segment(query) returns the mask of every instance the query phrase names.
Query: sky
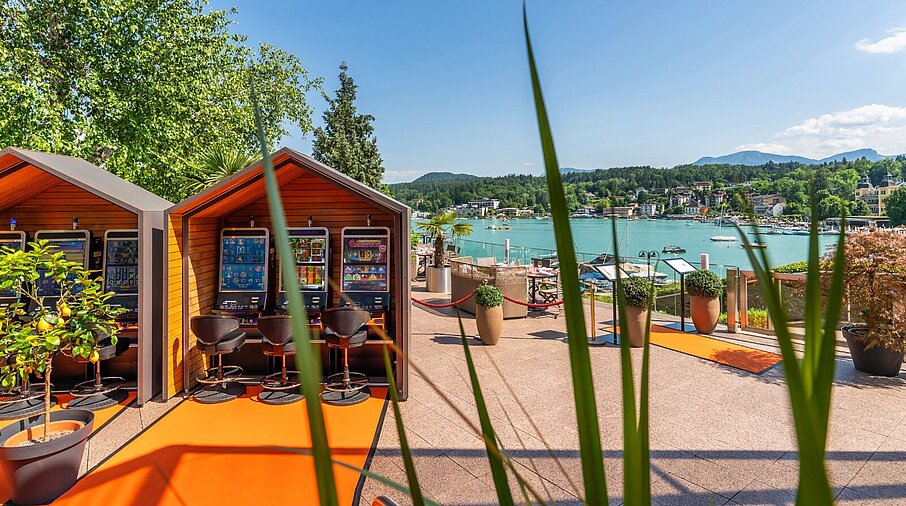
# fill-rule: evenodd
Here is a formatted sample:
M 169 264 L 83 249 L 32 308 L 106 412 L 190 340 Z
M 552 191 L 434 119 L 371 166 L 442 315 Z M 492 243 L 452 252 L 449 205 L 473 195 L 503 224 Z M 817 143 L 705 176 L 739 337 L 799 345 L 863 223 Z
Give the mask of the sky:
M 597 168 L 636 165 L 670 166 L 747 149 L 818 158 L 867 146 L 885 154 L 906 153 L 906 1 L 666 1 L 634 2 L 562 0 L 552 1 L 528 0 L 529 24 L 561 166 Z M 249 43 L 267 42 L 297 55 L 312 76 L 322 77 L 328 94 L 338 88 L 337 66 L 345 60 L 358 87 L 358 111 L 372 114 L 388 182 L 408 181 L 433 170 L 488 175 L 541 172 L 542 159 L 534 113 L 522 26 L 522 2 L 514 0 L 456 1 L 362 1 L 211 0 L 212 9 L 236 7 L 233 30 L 249 37 Z M 312 139 L 296 129 L 282 143 L 310 153 Z M 327 103 L 314 91 L 309 97 L 318 126 Z

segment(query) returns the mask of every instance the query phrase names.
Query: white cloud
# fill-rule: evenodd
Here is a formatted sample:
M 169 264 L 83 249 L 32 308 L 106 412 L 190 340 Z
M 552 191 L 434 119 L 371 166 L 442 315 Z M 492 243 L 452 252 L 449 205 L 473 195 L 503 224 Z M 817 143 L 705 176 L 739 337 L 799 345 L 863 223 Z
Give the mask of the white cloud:
M 383 181 L 388 184 L 394 183 L 411 181 L 428 172 L 423 170 L 385 170 Z
M 821 158 L 842 152 L 871 147 L 883 154 L 897 154 L 906 152 L 906 107 L 901 107 L 873 104 L 845 111 L 826 114 L 811 118 L 777 133 L 769 141 L 740 145 L 737 150 L 753 150 L 786 155 L 799 155 L 814 158 Z
M 887 31 L 888 36 L 873 42 L 868 39 L 864 39 L 857 41 L 854 45 L 857 50 L 867 53 L 876 54 L 887 54 L 894 53 L 899 51 L 906 50 L 906 28 L 894 28 Z

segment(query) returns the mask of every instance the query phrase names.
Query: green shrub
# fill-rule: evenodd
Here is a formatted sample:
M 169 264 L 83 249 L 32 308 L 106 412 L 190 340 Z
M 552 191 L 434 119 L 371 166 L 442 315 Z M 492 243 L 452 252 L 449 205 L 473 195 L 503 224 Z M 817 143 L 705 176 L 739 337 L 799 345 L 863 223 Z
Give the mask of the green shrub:
M 747 323 L 749 327 L 763 329 L 767 329 L 768 315 L 767 310 L 763 308 L 751 308 L 747 310 Z M 718 322 L 722 324 L 727 324 L 727 313 L 722 313 L 719 318 Z
M 647 279 L 639 277 L 630 277 L 621 281 L 625 298 L 625 304 L 629 307 L 647 308 L 651 306 L 651 302 L 650 298 L 651 292 L 651 284 Z
M 808 261 L 801 261 L 778 266 L 772 269 L 774 273 L 805 273 L 808 269 Z
M 718 275 L 711 271 L 703 270 L 699 270 L 688 274 L 685 278 L 685 284 L 687 293 L 692 296 L 701 296 L 711 298 L 718 298 L 723 294 L 724 288 L 724 282 Z
M 504 300 L 502 293 L 497 287 L 489 285 L 480 285 L 475 291 L 475 303 L 486 308 L 491 308 L 501 306 Z

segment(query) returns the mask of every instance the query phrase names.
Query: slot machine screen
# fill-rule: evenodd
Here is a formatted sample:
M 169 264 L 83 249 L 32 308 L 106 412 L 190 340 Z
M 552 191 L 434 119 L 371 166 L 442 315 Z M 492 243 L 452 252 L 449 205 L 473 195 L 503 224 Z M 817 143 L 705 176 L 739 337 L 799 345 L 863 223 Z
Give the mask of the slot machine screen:
M 220 290 L 224 292 L 265 292 L 267 288 L 267 267 L 268 241 L 266 236 L 241 237 L 224 235 L 221 240 L 221 257 Z
M 13 232 L 9 232 L 6 234 L 14 234 L 7 236 L 0 236 L 0 252 L 2 252 L 4 247 L 13 250 L 20 250 L 24 248 L 25 237 L 23 233 Z M 16 292 L 13 290 L 0 290 L 0 298 L 12 298 L 16 297 Z
M 63 252 L 66 259 L 71 262 L 79 263 L 87 268 L 88 260 L 87 254 L 88 246 L 88 242 L 87 237 L 71 238 L 50 238 L 37 236 L 40 239 L 47 239 L 49 246 L 55 247 L 57 251 Z M 51 278 L 42 275 L 37 282 L 37 290 L 39 296 L 51 296 L 59 295 L 59 285 Z M 72 291 L 74 292 L 78 291 L 78 287 Z
M 120 295 L 138 293 L 138 239 L 107 239 L 105 255 L 105 289 Z
M 343 254 L 344 265 L 343 269 L 342 290 L 346 292 L 385 292 L 389 290 L 388 283 L 389 238 L 385 236 L 377 237 L 348 237 L 344 237 Z
M 290 248 L 296 264 L 297 282 L 302 290 L 325 291 L 327 282 L 326 269 L 327 238 L 322 236 L 320 237 L 290 237 Z

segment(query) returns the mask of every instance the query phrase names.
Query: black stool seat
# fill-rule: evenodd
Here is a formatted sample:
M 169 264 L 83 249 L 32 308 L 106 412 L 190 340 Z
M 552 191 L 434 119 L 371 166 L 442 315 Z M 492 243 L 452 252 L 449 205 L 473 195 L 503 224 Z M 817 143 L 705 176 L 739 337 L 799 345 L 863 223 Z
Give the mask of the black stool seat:
M 350 371 L 349 367 L 348 354 L 349 349 L 360 347 L 367 341 L 367 332 L 364 328 L 371 316 L 369 312 L 361 309 L 350 307 L 325 309 L 321 315 L 324 328 L 323 336 L 328 347 L 340 349 L 342 353 L 343 371 L 327 377 L 324 384 L 324 391 L 320 394 L 324 403 L 342 406 L 358 404 L 370 398 L 369 380 L 366 374 Z
M 214 343 L 206 343 L 199 340 L 196 344 L 196 348 L 202 353 L 206 355 L 219 355 L 232 353 L 239 350 L 245 342 L 247 332 L 236 330 L 225 335 L 222 340 Z
M 79 383 L 72 388 L 70 392 L 74 399 L 69 403 L 68 407 L 76 409 L 83 409 L 95 411 L 116 405 L 123 402 L 128 398 L 128 394 L 120 388 L 126 383 L 124 377 L 101 377 L 101 363 L 123 354 L 129 349 L 130 341 L 125 338 L 117 338 L 117 342 L 113 345 L 111 337 L 104 337 L 98 341 L 98 361 L 93 364 L 94 374 L 94 379 Z M 76 360 L 83 363 L 90 362 L 79 355 Z M 105 329 L 99 331 L 99 337 L 108 335 Z
M 190 322 L 191 329 L 196 338 L 196 350 L 208 356 L 217 357 L 217 365 L 198 375 L 197 381 L 205 386 L 192 395 L 195 400 L 202 403 L 219 403 L 234 399 L 245 393 L 246 387 L 237 381 L 243 372 L 241 367 L 233 365 L 224 367 L 223 362 L 223 355 L 239 351 L 246 341 L 246 332 L 238 330 L 240 325 L 239 320 L 234 317 L 226 315 L 201 315 L 193 317 Z
M 336 334 L 328 328 L 326 328 L 322 335 L 328 347 L 337 348 L 356 348 L 362 346 L 367 340 L 367 330 L 361 330 L 348 337 L 341 336 Z
M 262 403 L 274 405 L 290 404 L 304 398 L 299 389 L 300 383 L 297 378 L 300 372 L 293 370 L 287 370 L 286 356 L 296 354 L 296 345 L 293 340 L 292 319 L 290 315 L 275 315 L 258 318 L 258 329 L 262 334 L 262 352 L 268 356 L 280 357 L 280 371 L 267 376 L 261 381 L 262 392 L 257 396 Z M 291 375 L 297 379 L 289 379 Z

